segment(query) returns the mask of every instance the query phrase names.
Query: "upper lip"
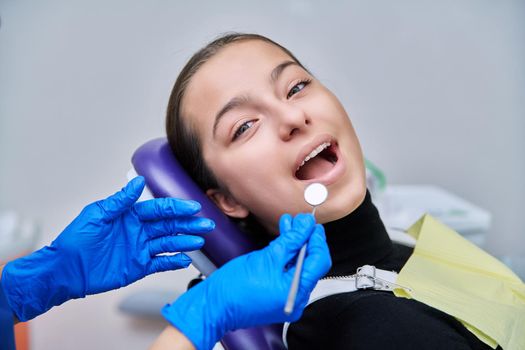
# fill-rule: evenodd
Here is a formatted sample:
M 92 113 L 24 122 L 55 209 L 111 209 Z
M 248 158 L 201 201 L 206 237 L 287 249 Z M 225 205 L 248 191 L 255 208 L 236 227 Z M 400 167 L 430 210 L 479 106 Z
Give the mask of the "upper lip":
M 293 172 L 295 176 L 295 174 L 307 156 L 315 149 L 319 146 L 325 143 L 335 144 L 335 140 L 332 136 L 324 134 L 326 135 L 320 135 L 314 138 L 313 140 L 302 147 L 298 155 L 294 164 Z

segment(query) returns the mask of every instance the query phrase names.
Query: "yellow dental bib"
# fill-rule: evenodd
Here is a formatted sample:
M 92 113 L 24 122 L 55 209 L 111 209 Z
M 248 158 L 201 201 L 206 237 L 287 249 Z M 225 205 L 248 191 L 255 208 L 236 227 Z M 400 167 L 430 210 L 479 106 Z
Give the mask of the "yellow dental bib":
M 407 230 L 417 241 L 414 252 L 400 272 L 396 284 L 411 288 L 409 292 L 400 288 L 394 290 L 395 296 L 415 299 L 442 311 L 456 318 L 481 340 L 493 348 L 499 344 L 503 349 L 525 350 L 525 284 L 512 271 L 499 261 L 465 239 L 458 234 L 429 215 L 425 215 Z

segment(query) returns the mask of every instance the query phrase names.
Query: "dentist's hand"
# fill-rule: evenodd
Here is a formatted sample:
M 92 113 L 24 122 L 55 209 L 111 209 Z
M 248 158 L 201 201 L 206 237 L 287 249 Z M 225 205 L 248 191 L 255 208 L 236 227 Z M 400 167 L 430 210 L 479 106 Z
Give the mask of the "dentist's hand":
M 239 257 L 229 262 L 215 272 L 207 279 L 190 289 L 172 304 L 164 307 L 162 313 L 167 320 L 187 337 L 199 350 L 210 349 L 219 341 L 226 332 L 237 329 L 296 320 L 300 317 L 310 295 L 318 280 L 327 273 L 331 265 L 331 261 L 323 227 L 315 222 L 312 214 L 299 214 L 294 218 L 285 213 L 280 219 L 280 236 L 270 243 L 268 247 Z M 295 265 L 288 269 L 287 265 L 292 262 L 305 242 L 308 242 L 299 288 L 292 315 L 287 315 L 283 312 L 295 269 Z
M 210 231 L 215 227 L 212 220 L 192 216 L 200 211 L 200 203 L 170 198 L 157 199 L 136 203 L 146 185 L 143 177 L 137 177 L 131 181 L 120 191 L 104 200 L 98 201 L 87 206 L 80 214 L 51 244 L 25 257 L 12 261 L 4 267 L 1 282 L 12 310 L 19 320 L 26 321 L 43 313 L 49 309 L 70 299 L 79 298 L 125 286 L 153 273 L 187 267 L 192 260 L 186 255 L 181 253 L 169 256 L 155 256 L 160 253 L 190 251 L 198 249 L 205 243 L 203 237 L 193 235 Z

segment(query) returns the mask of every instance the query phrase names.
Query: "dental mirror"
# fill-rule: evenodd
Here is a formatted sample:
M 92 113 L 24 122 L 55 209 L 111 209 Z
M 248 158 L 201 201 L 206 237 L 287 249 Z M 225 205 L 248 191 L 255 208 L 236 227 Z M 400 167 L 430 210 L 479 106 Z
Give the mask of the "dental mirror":
M 305 256 L 307 243 L 305 243 L 302 247 L 298 255 L 295 271 L 284 310 L 285 314 L 290 315 L 293 311 L 295 301 L 299 285 L 299 280 Z M 312 214 L 315 218 L 315 211 L 317 207 L 326 201 L 328 194 L 327 187 L 320 183 L 312 183 L 305 187 L 304 196 L 305 201 L 313 207 Z
M 306 202 L 315 208 L 325 202 L 326 198 L 327 200 L 328 192 L 327 187 L 320 183 L 313 183 L 308 185 L 305 189 L 304 194 L 304 198 Z

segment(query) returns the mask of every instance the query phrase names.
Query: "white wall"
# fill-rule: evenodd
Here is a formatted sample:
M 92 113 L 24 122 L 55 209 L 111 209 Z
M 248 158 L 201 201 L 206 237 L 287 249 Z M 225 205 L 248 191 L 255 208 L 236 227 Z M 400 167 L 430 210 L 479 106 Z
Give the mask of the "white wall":
M 42 244 L 49 242 L 87 203 L 105 196 L 122 187 L 133 149 L 148 139 L 163 135 L 164 110 L 171 87 L 181 66 L 196 49 L 220 33 L 231 30 L 260 32 L 287 46 L 340 97 L 349 112 L 360 137 L 366 156 L 384 170 L 390 183 L 437 184 L 492 212 L 493 228 L 489 234 L 489 250 L 498 254 L 524 252 L 523 205 L 525 194 L 525 2 L 516 0 L 414 1 L 335 1 L 323 5 L 314 1 L 268 1 L 263 4 L 247 1 L 78 1 L 56 0 L 44 1 L 0 0 L 0 210 L 12 209 L 40 221 L 43 231 Z M 162 324 L 134 322 L 116 311 L 117 302 L 135 290 L 160 287 L 182 289 L 194 270 L 149 277 L 130 288 L 65 304 L 32 322 L 33 349 L 144 349 L 162 328 Z

